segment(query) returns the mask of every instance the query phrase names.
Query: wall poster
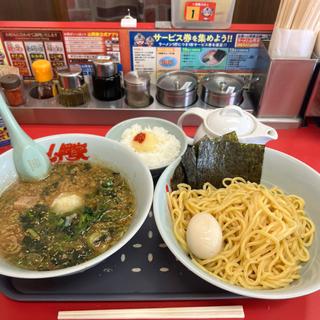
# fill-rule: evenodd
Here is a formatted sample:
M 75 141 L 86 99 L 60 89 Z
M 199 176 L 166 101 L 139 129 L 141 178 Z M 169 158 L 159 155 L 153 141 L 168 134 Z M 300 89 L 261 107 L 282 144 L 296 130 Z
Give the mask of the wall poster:
M 209 32 L 182 32 L 168 31 L 164 32 L 156 31 L 130 31 L 130 37 L 131 59 L 131 68 L 138 71 L 143 71 L 152 73 L 153 79 L 160 74 L 166 72 L 173 70 L 182 70 L 195 72 L 201 76 L 206 73 L 214 71 L 224 71 L 242 74 L 251 74 L 256 62 L 260 39 L 267 40 L 271 38 L 271 33 L 265 33 Z
M 119 63 L 120 61 L 119 32 L 101 31 L 66 31 L 62 34 L 64 35 L 64 40 L 67 53 L 68 64 L 80 64 L 85 75 L 91 74 L 93 67 L 91 62 L 96 56 L 103 55 L 110 55 L 114 57 Z
M 80 64 L 85 75 L 92 74 L 92 64 L 90 61 L 99 55 L 111 55 L 120 63 L 119 32 L 107 31 L 69 31 L 47 30 L 8 30 L 0 32 L 0 65 L 9 64 L 19 68 L 20 73 L 25 79 L 29 79 L 33 78 L 31 65 L 34 61 L 40 59 L 46 59 L 50 61 L 53 69 L 70 64 Z
M 20 68 L 20 74 L 26 78 L 32 78 L 32 73 L 31 66 L 33 62 L 38 59 L 47 59 L 52 63 L 53 68 L 66 65 L 66 60 L 62 36 L 62 32 L 53 30 L 28 30 L 24 31 L 18 30 L 2 31 L 2 39 L 8 58 L 10 65 Z

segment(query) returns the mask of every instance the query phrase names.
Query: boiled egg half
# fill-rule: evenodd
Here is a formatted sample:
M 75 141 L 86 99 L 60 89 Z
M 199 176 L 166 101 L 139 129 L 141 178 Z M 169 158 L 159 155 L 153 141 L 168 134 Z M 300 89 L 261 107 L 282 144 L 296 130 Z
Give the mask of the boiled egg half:
M 210 214 L 205 212 L 201 212 L 193 216 L 189 222 L 187 229 L 186 235 L 186 239 L 188 247 L 191 253 L 195 256 L 200 259 L 209 259 L 213 257 L 218 254 L 221 250 L 223 245 L 223 241 L 222 230 L 217 220 Z
M 57 214 L 62 215 L 66 213 L 70 212 L 79 208 L 84 204 L 83 198 L 76 194 L 66 193 L 62 193 L 57 197 L 55 198 L 51 205 L 51 209 Z

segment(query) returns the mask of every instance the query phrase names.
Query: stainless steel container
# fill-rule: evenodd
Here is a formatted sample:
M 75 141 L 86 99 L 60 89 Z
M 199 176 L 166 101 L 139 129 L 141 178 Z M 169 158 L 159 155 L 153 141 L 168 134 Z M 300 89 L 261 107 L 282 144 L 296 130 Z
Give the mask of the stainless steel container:
M 80 66 L 81 65 L 69 65 L 71 66 L 58 68 L 56 70 L 58 77 L 60 86 L 65 89 L 73 89 L 81 87 L 84 83 L 84 79 L 82 74 L 82 70 Z
M 320 56 L 318 62 L 314 75 L 314 83 L 312 83 L 312 87 L 310 97 L 306 107 L 305 117 L 320 117 Z
M 278 123 L 284 123 L 286 128 L 288 128 L 287 122 L 296 123 L 299 127 L 301 120 L 301 113 L 309 84 L 317 64 L 318 59 L 315 55 L 310 59 L 274 59 L 270 58 L 267 48 L 269 42 L 263 42 L 261 44 L 253 77 L 262 79 L 260 81 L 251 85 L 250 94 L 257 109 L 257 116 L 266 119 L 278 119 Z
M 260 100 L 257 113 L 259 117 L 298 117 L 306 94 L 307 89 L 313 73 L 316 63 L 316 59 L 271 59 L 270 65 L 265 83 Z
M 148 73 L 133 71 L 126 73 L 124 79 L 124 83 L 126 91 L 126 103 L 131 107 L 147 107 L 151 103 L 150 86 L 150 77 Z
M 123 93 L 121 82 L 121 75 L 118 69 L 119 64 L 110 56 L 98 56 L 93 62 L 94 69 L 94 73 L 92 74 L 93 94 L 96 99 L 104 101 L 112 101 L 120 99 L 122 97 Z
M 224 107 L 228 105 L 240 105 L 243 100 L 243 90 L 245 85 L 245 81 L 240 77 L 226 73 L 218 72 L 203 77 L 201 80 L 201 97 L 202 101 L 211 106 L 218 107 Z
M 97 56 L 95 60 L 93 60 L 93 64 L 95 72 L 95 76 L 101 78 L 111 77 L 112 76 L 118 73 L 118 63 L 113 60 L 111 56 Z
M 58 100 L 60 104 L 69 107 L 79 106 L 87 103 L 90 99 L 90 95 L 88 86 L 85 82 L 80 65 L 72 65 L 65 67 L 57 68 L 56 72 L 57 72 L 59 82 L 58 85 L 58 89 L 59 93 Z
M 188 72 L 178 71 L 174 71 L 167 73 L 160 76 L 157 82 L 157 100 L 162 104 L 166 106 L 176 108 L 187 107 L 195 103 L 197 99 L 197 79 L 196 75 Z

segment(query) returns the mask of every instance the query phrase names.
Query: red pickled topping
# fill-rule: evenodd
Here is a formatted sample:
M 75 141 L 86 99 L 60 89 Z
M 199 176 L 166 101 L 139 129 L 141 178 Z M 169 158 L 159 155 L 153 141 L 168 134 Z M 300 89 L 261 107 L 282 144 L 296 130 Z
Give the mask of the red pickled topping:
M 141 144 L 143 143 L 146 137 L 146 133 L 142 132 L 138 133 L 133 139 L 135 141 Z

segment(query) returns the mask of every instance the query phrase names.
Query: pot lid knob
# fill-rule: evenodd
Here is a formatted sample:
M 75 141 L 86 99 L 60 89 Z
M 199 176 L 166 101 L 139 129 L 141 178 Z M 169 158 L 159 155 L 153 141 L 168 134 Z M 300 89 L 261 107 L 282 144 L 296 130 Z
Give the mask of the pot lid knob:
M 225 81 L 221 81 L 219 84 L 220 89 L 223 93 L 224 92 L 227 90 L 227 83 Z

